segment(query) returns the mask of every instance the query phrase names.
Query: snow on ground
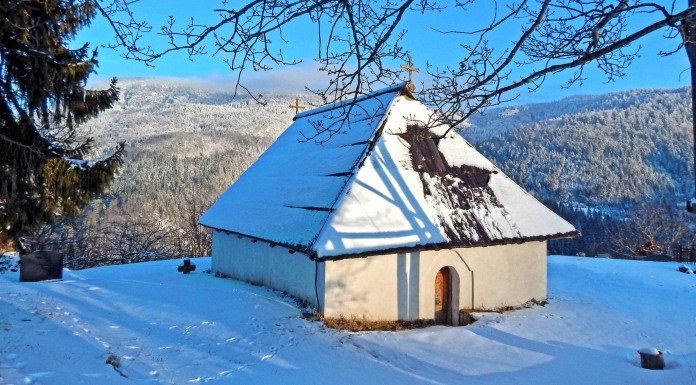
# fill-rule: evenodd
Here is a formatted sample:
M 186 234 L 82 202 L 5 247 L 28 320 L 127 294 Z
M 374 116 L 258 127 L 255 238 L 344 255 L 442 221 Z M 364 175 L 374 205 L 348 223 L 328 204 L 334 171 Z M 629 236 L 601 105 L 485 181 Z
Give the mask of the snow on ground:
M 207 382 L 221 384 L 355 384 L 545 384 L 696 384 L 696 276 L 677 272 L 678 264 L 567 257 L 549 257 L 549 304 L 500 314 L 490 313 L 468 327 L 431 327 L 414 331 L 348 333 L 326 329 L 321 323 L 304 320 L 293 302 L 273 291 L 203 273 L 209 267 L 210 259 L 196 259 L 197 271 L 187 276 L 176 272 L 177 260 L 65 272 L 63 282 L 19 283 L 15 273 L 0 274 L 0 384 L 191 384 Z M 653 346 L 665 352 L 666 371 L 641 370 L 637 349 Z M 105 361 L 120 361 L 119 373 Z

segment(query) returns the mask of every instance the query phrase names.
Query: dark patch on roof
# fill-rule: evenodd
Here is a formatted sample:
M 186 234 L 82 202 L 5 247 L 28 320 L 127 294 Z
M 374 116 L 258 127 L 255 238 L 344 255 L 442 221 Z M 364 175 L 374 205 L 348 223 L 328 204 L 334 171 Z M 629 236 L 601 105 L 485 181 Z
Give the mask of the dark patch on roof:
M 444 156 L 438 149 L 439 139 L 426 128 L 415 125 L 408 125 L 406 133 L 400 135 L 410 146 L 413 169 L 418 172 L 424 187 L 425 196 L 437 197 L 449 210 L 452 215 L 447 218 L 443 218 L 442 223 L 447 224 L 444 229 L 447 236 L 454 245 L 462 246 L 487 245 L 496 242 L 501 237 L 491 234 L 490 224 L 486 225 L 482 222 L 493 214 L 493 211 L 504 212 L 506 211 L 489 186 L 490 174 L 497 172 L 470 166 L 451 167 L 447 162 Z M 508 224 L 510 228 L 515 228 L 514 224 Z
M 428 130 L 416 125 L 408 125 L 406 133 L 399 135 L 409 143 L 412 157 L 413 169 L 421 173 L 426 172 L 432 174 L 438 174 L 447 173 L 447 167 L 443 157 L 437 147 L 439 139 L 433 135 Z
M 444 155 L 440 152 L 438 147 L 440 138 L 432 133 L 426 128 L 416 125 L 408 125 L 406 133 L 399 135 L 409 143 L 412 157 L 413 169 L 420 172 L 425 172 L 430 174 L 451 175 L 484 175 L 488 176 L 492 173 L 497 173 L 497 171 L 486 170 L 472 166 L 465 165 L 458 167 L 453 167 L 447 164 Z M 484 183 L 488 183 L 489 176 Z
M 444 202 L 452 214 L 448 219 L 451 225 L 444 228 L 446 234 L 452 243 L 461 246 L 471 246 L 477 244 L 490 244 L 498 238 L 491 235 L 482 221 L 481 212 L 490 215 L 493 210 L 503 211 L 504 209 L 488 185 L 490 174 L 479 173 L 475 174 L 462 174 L 458 175 L 454 173 L 448 176 L 430 175 L 430 182 L 423 181 L 426 196 L 437 196 L 448 201 Z M 424 179 L 424 174 L 420 173 L 421 178 Z M 438 190 L 431 192 L 431 188 Z

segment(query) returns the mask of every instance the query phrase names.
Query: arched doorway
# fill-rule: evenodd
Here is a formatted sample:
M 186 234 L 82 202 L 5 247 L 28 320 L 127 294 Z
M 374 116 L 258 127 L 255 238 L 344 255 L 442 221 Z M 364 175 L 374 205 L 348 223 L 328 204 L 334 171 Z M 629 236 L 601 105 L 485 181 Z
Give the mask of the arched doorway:
M 458 296 L 459 292 L 459 281 L 457 273 L 453 268 L 445 266 L 438 271 L 435 278 L 435 286 L 434 297 L 435 313 L 434 315 L 435 323 L 441 325 L 450 325 L 457 326 L 459 322 L 458 316 L 459 300 Z

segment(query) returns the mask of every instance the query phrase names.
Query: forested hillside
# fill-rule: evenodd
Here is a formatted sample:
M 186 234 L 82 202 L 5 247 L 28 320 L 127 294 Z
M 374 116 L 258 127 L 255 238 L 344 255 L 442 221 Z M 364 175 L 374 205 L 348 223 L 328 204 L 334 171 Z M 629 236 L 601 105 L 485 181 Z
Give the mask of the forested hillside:
M 263 97 L 265 104 L 260 104 L 246 95 L 233 98 L 233 92 L 169 79 L 122 79 L 119 83 L 121 97 L 117 104 L 84 127 L 91 132 L 97 142 L 97 157 L 101 149 L 100 144 L 126 141 L 128 153 L 120 174 L 107 193 L 78 219 L 62 221 L 34 234 L 36 246 L 64 249 L 75 267 L 91 264 L 126 263 L 181 255 L 209 253 L 209 233 L 196 224 L 198 217 L 275 139 L 292 121 L 294 111 L 288 107 L 298 95 L 267 95 Z
M 564 201 L 573 201 L 584 205 L 601 206 L 623 203 L 641 203 L 654 200 L 685 200 L 693 191 L 693 162 L 689 89 L 684 88 L 675 90 L 638 90 L 595 96 L 574 97 L 557 102 L 499 109 L 477 118 L 465 133 L 482 152 L 491 158 L 514 179 L 544 197 L 554 196 Z M 502 129 L 495 129 L 497 123 Z
M 575 225 L 585 236 L 574 240 L 551 243 L 550 252 L 569 254 L 584 252 L 589 255 L 608 252 L 618 255 L 633 255 L 647 240 L 659 243 L 665 252 L 674 242 L 690 242 L 695 225 L 692 216 L 677 206 L 691 196 L 693 183 L 689 89 L 671 90 L 639 90 L 603 95 L 574 97 L 555 102 L 494 109 L 472 119 L 463 135 L 515 180 Z M 198 217 L 274 140 L 291 121 L 294 111 L 287 106 L 298 96 L 307 105 L 307 95 L 269 95 L 264 106 L 247 97 L 232 98 L 232 92 L 178 81 L 147 79 L 120 80 L 121 99 L 114 108 L 102 114 L 87 126 L 99 143 L 128 142 L 128 155 L 120 175 L 109 191 L 78 219 L 62 221 L 34 234 L 34 242 L 41 246 L 65 250 L 72 267 L 112 263 L 123 263 L 210 252 L 209 233 L 196 224 Z
M 292 120 L 293 110 L 287 107 L 294 98 L 288 95 L 271 95 L 264 98 L 265 106 L 246 96 L 233 97 L 232 92 L 170 80 L 138 79 L 120 80 L 121 98 L 117 105 L 89 124 L 93 134 L 106 144 L 125 139 L 128 145 L 128 157 L 120 176 L 111 188 L 113 195 L 126 212 L 131 212 L 130 205 L 165 221 L 172 221 L 182 210 L 182 200 L 195 198 L 208 205 L 235 180 L 273 141 Z
M 604 245 L 603 253 L 622 248 L 616 245 L 617 231 L 633 231 L 633 245 L 654 236 L 655 230 L 626 229 L 626 224 L 640 219 L 639 215 L 664 216 L 679 226 L 691 224 L 694 219 L 683 215 L 683 204 L 694 191 L 690 88 L 671 90 L 635 90 L 602 95 L 573 97 L 556 102 L 495 109 L 482 116 L 477 116 L 463 134 L 483 153 L 489 157 L 511 177 L 546 202 L 553 203 L 578 226 L 583 223 L 585 237 L 572 243 L 587 243 L 590 238 L 598 238 Z M 581 247 L 585 252 L 594 253 L 595 249 Z M 682 231 L 684 237 L 690 236 L 691 231 Z M 650 207 L 653 213 L 646 213 L 646 207 Z M 619 243 L 631 243 L 623 238 Z M 663 251 L 672 246 L 664 244 Z M 627 253 L 632 246 L 623 248 Z M 602 228 L 592 229 L 592 224 Z
M 110 143 L 116 140 L 125 140 L 134 145 L 154 135 L 169 133 L 202 133 L 214 131 L 231 131 L 258 136 L 277 136 L 278 132 L 291 121 L 294 110 L 288 108 L 296 95 L 264 95 L 262 99 L 266 105 L 261 105 L 245 94 L 234 96 L 232 90 L 224 90 L 222 83 L 217 89 L 211 86 L 171 79 L 151 79 L 129 78 L 119 80 L 120 99 L 112 109 L 106 111 L 88 123 L 88 127 L 101 142 Z

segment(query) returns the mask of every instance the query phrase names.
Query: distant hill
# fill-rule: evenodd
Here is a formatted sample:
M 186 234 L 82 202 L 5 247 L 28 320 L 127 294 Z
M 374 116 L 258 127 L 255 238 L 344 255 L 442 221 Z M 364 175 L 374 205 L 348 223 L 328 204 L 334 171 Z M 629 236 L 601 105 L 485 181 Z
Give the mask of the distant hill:
M 541 197 L 593 206 L 630 205 L 647 201 L 683 201 L 693 193 L 693 148 L 691 121 L 690 88 L 663 90 L 636 90 L 591 96 L 577 96 L 555 102 L 491 109 L 484 115 L 471 118 L 471 125 L 463 133 L 481 152 L 488 156 L 511 177 Z
M 265 104 L 260 104 L 245 94 L 234 97 L 233 92 L 181 80 L 147 78 L 119 79 L 120 99 L 112 109 L 106 111 L 84 126 L 94 137 L 99 148 L 106 152 L 118 141 L 126 141 L 128 154 L 119 176 L 103 199 L 95 207 L 100 220 L 110 221 L 132 216 L 147 216 L 165 223 L 177 223 L 195 200 L 197 212 L 208 207 L 275 139 L 292 121 L 294 111 L 287 106 L 294 103 L 296 95 L 270 94 L 263 97 Z
M 656 200 L 684 200 L 692 193 L 693 180 L 690 88 L 666 90 L 635 90 L 601 95 L 575 96 L 555 102 L 496 108 L 471 118 L 463 135 L 514 179 L 541 197 L 593 206 L 609 206 Z M 125 183 L 147 188 L 140 179 L 152 180 L 153 175 L 145 177 L 135 174 L 153 174 L 158 178 L 175 178 L 184 185 L 192 178 L 205 187 L 209 182 L 216 194 L 229 185 L 291 122 L 294 111 L 288 107 L 296 95 L 273 94 L 264 96 L 267 105 L 261 105 L 244 94 L 234 98 L 232 92 L 180 80 L 135 78 L 120 80 L 121 98 L 114 108 L 105 112 L 86 126 L 102 146 L 110 146 L 121 140 L 129 142 L 129 158 L 115 187 L 122 190 Z M 160 165 L 170 164 L 170 158 L 186 158 L 183 174 L 168 175 L 171 169 L 154 171 Z M 225 168 L 223 177 L 212 168 Z M 161 179 L 160 184 L 171 183 Z
M 572 97 L 555 102 L 490 109 L 485 115 L 473 117 L 463 135 L 510 176 L 573 223 L 584 233 L 581 239 L 551 243 L 550 251 L 572 254 L 582 250 L 590 256 L 622 248 L 624 254 L 645 242 L 643 229 L 630 228 L 631 219 L 648 203 L 663 202 L 673 211 L 692 194 L 693 180 L 690 88 L 670 90 L 637 90 L 601 95 Z M 114 108 L 102 114 L 86 126 L 104 150 L 121 140 L 127 141 L 129 154 L 119 176 L 108 193 L 94 205 L 89 220 L 102 229 L 116 222 L 144 216 L 184 234 L 191 233 L 199 215 L 260 155 L 291 122 L 294 111 L 287 106 L 298 96 L 307 104 L 308 95 L 267 95 L 264 106 L 245 96 L 233 98 L 232 92 L 180 81 L 161 79 L 124 79 L 119 81 L 121 99 Z M 693 219 L 687 217 L 672 222 L 692 226 Z
M 218 139 L 206 142 L 213 147 L 204 148 L 209 152 L 222 151 L 221 145 L 227 142 L 226 132 L 233 136 L 241 134 L 257 137 L 276 137 L 292 120 L 293 110 L 287 107 L 294 100 L 295 95 L 272 94 L 264 96 L 265 105 L 260 104 L 247 95 L 241 94 L 235 98 L 232 90 L 227 91 L 183 80 L 148 78 L 127 78 L 119 80 L 120 99 L 113 107 L 87 123 L 85 127 L 90 130 L 101 145 L 108 145 L 121 140 L 132 143 L 134 148 L 142 142 L 147 148 L 160 142 L 151 138 L 160 136 L 165 143 L 171 138 L 194 144 L 199 141 L 198 137 L 214 136 Z

